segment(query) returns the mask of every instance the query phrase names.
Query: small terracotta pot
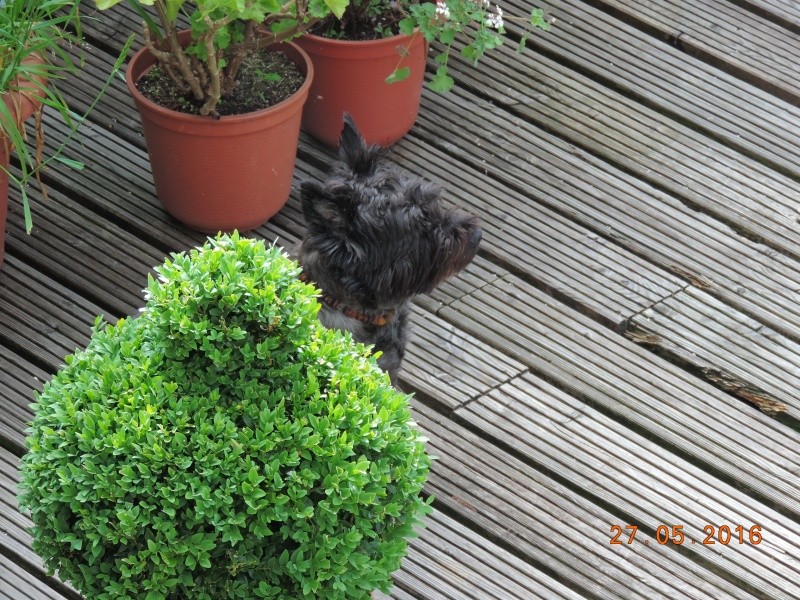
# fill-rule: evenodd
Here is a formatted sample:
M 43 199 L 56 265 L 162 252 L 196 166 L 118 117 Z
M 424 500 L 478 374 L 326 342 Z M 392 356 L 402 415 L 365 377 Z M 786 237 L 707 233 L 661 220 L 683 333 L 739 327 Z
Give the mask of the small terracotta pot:
M 164 209 L 178 220 L 198 231 L 209 233 L 250 230 L 263 224 L 284 206 L 290 193 L 298 143 L 302 111 L 313 77 L 313 67 L 306 53 L 293 43 L 285 41 L 278 49 L 297 65 L 305 76 L 305 81 L 297 92 L 279 104 L 251 113 L 214 118 L 187 114 L 166 109 L 145 98 L 136 88 L 135 83 L 157 61 L 145 47 L 136 53 L 129 63 L 126 73 L 126 82 L 140 113 L 157 194 Z M 189 44 L 190 32 L 179 33 L 183 45 Z
M 17 78 L 11 87 L 13 90 L 3 94 L 2 99 L 14 119 L 15 123 L 19 126 L 33 114 L 41 104 L 41 102 L 31 99 L 41 94 L 41 87 L 47 82 L 45 77 L 35 77 L 38 86 L 23 78 Z M 0 266 L 4 259 L 4 248 L 6 224 L 8 209 L 8 199 L 9 179 L 7 173 L 10 163 L 11 141 L 0 130 L 0 163 L 4 170 L 0 170 Z M 40 56 L 33 54 L 23 60 L 23 64 L 42 64 L 43 60 Z
M 330 39 L 308 34 L 295 40 L 309 55 L 314 65 L 315 76 L 303 114 L 303 128 L 312 136 L 332 147 L 336 147 L 343 124 L 342 117 L 345 112 L 350 113 L 367 142 L 388 146 L 402 138 L 414 125 L 419 109 L 426 62 L 427 45 L 421 33 L 367 41 L 347 41 Z M 389 84 L 384 80 L 398 67 L 410 67 L 410 76 L 403 81 Z

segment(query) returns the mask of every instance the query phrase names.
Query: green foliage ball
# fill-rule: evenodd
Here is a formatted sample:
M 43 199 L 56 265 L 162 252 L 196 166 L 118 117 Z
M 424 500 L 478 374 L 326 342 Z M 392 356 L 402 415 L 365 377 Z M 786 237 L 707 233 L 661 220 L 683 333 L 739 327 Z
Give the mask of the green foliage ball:
M 413 527 L 430 508 L 419 495 L 430 466 L 423 440 L 411 418 L 406 397 L 393 389 L 366 347 L 354 344 L 349 335 L 324 329 L 317 321 L 316 289 L 296 279 L 300 269 L 277 248 L 233 235 L 210 240 L 203 248 L 175 256 L 156 270 L 160 278 L 149 281 L 146 305 L 140 316 L 103 328 L 98 321 L 87 348 L 71 356 L 38 397 L 23 464 L 19 499 L 33 517 L 34 548 L 49 567 L 92 600 L 367 599 L 372 589 L 388 590 L 392 571 L 398 568 Z

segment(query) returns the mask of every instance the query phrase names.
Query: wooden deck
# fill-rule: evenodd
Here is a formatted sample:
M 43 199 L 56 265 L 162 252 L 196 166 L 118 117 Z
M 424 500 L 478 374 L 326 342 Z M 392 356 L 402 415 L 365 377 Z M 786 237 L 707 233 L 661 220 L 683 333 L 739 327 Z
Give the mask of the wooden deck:
M 417 126 L 390 154 L 399 165 L 444 184 L 451 201 L 481 216 L 486 228 L 480 257 L 461 276 L 416 303 L 413 340 L 401 383 L 415 392 L 414 411 L 436 460 L 426 492 L 435 495 L 435 511 L 395 579 L 392 599 L 661 598 L 800 598 L 800 63 L 800 4 L 789 0 L 536 0 L 557 22 L 550 33 L 533 37 L 526 52 L 516 55 L 513 43 L 486 57 L 477 71 L 454 59 L 455 91 L 445 97 L 426 92 Z M 9 600 L 78 598 L 68 587 L 45 575 L 29 547 L 28 520 L 15 506 L 17 472 L 32 395 L 74 349 L 86 343 L 95 314 L 114 319 L 139 309 L 148 271 L 168 254 L 202 243 L 203 236 L 183 229 L 157 206 L 137 114 L 122 81 L 115 81 L 69 155 L 88 164 L 84 171 L 54 169 L 48 173 L 49 202 L 33 193 L 35 230 L 24 235 L 19 197 L 12 192 L 5 264 L 0 272 L 0 598 Z M 123 8 L 86 23 L 89 60 L 84 78 L 65 87 L 77 110 L 84 108 L 134 20 Z M 303 233 L 296 188 L 285 210 L 253 234 L 291 247 Z M 303 136 L 295 181 L 321 177 L 333 153 Z M 664 527 L 683 526 L 684 543 L 660 545 Z M 525 13 L 531 0 L 507 0 L 504 13 Z M 612 544 L 613 526 L 639 526 L 632 544 L 626 531 Z M 763 541 L 753 545 L 746 532 L 760 525 Z M 719 543 L 722 525 L 734 532 L 729 544 Z

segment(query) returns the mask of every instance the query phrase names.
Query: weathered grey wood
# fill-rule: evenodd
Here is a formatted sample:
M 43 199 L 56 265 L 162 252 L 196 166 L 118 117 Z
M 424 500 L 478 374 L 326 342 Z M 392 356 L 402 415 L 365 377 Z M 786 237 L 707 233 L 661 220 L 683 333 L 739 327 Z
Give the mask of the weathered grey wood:
M 619 336 L 613 334 L 510 275 L 443 309 L 440 315 L 481 339 L 500 348 L 573 395 L 584 398 L 621 422 L 642 432 L 662 445 L 676 449 L 704 468 L 747 487 L 789 514 L 800 516 L 800 481 L 793 475 L 800 466 L 800 433 L 778 423 L 757 410 L 703 382 Z
M 505 546 L 526 557 L 526 561 L 558 578 L 569 580 L 579 593 L 598 598 L 667 598 L 748 597 L 712 572 L 699 567 L 684 556 L 658 544 L 610 546 L 610 526 L 621 518 L 601 508 L 551 478 L 448 420 L 443 419 L 422 405 L 415 404 L 415 417 L 429 439 L 428 450 L 440 458 L 434 462 L 428 489 L 436 495 L 439 503 L 483 529 L 495 532 Z
M 800 111 L 797 107 L 683 52 L 580 0 L 552 0 L 538 3 L 556 23 L 548 32 L 531 36 L 529 43 L 530 48 L 541 51 L 644 104 L 720 140 L 724 144 L 772 165 L 794 176 L 800 175 Z M 522 0 L 511 0 L 505 11 L 524 15 L 530 4 Z M 519 33 L 519 26 L 508 20 L 506 28 Z
M 35 400 L 34 391 L 38 391 L 49 376 L 48 373 L 33 365 L 10 348 L 0 343 L 0 444 L 20 456 L 26 451 L 25 444 L 25 431 L 32 417 L 32 412 L 29 405 Z
M 454 600 L 480 596 L 486 598 L 529 600 L 533 598 L 567 598 L 576 599 L 582 596 L 451 518 L 437 511 L 426 520 L 426 527 L 421 531 L 419 539 L 411 542 L 408 561 L 414 564 L 415 569 L 404 568 L 397 575 L 398 584 L 414 592 L 415 597 L 426 599 L 440 597 Z M 446 579 L 453 582 L 454 591 L 448 594 L 438 585 L 439 580 Z M 422 592 L 423 586 L 433 586 L 435 590 L 434 594 Z
M 800 5 L 793 0 L 730 0 L 738 5 L 780 25 L 789 29 L 794 32 L 800 31 Z
M 463 164 L 481 165 L 497 180 L 503 181 L 528 195 L 531 199 L 555 209 L 595 232 L 597 244 L 606 244 L 610 240 L 661 265 L 697 285 L 710 284 L 712 291 L 725 301 L 781 332 L 800 340 L 800 311 L 795 292 L 800 270 L 798 263 L 765 245 L 741 237 L 728 225 L 686 206 L 676 197 L 669 195 L 488 102 L 478 100 L 457 89 L 446 98 L 425 92 L 425 111 L 420 117 L 412 135 L 396 147 L 397 156 L 408 166 L 428 176 L 435 176 L 437 170 L 433 168 L 448 153 Z M 497 132 L 490 148 L 474 142 L 463 123 L 476 123 L 490 120 Z M 458 119 L 448 116 L 456 111 Z
M 760 236 L 776 247 L 796 257 L 800 233 L 796 226 L 796 206 L 792 199 L 800 192 L 800 183 L 753 160 L 606 87 L 541 55 L 517 54 L 511 49 L 502 48 L 481 59 L 487 71 L 507 73 L 501 80 L 467 67 L 468 63 L 458 57 L 453 59 L 461 80 L 485 97 L 495 98 L 512 112 L 564 137 L 587 152 L 597 155 L 642 179 L 670 192 L 685 202 L 709 212 L 751 235 Z
M 9 256 L 0 273 L 0 285 L 3 291 L 3 301 L 0 305 L 0 341 L 52 371 L 62 364 L 65 356 L 71 353 L 88 339 L 96 316 L 103 314 L 100 308 L 31 268 L 23 265 L 14 257 Z
M 7 247 L 28 264 L 33 264 L 72 287 L 81 290 L 84 296 L 104 305 L 116 315 L 133 314 L 142 304 L 141 290 L 147 285 L 147 273 L 152 271 L 152 267 L 164 261 L 165 254 L 55 190 L 50 191 L 45 201 L 37 191 L 29 191 L 34 227 L 30 235 L 24 232 L 22 209 L 16 189 L 9 194 L 10 202 L 7 235 Z
M 628 518 L 629 522 L 649 531 L 639 542 L 651 537 L 660 525 L 681 525 L 686 538 L 681 549 L 705 559 L 717 569 L 770 597 L 790 599 L 800 595 L 800 583 L 790 574 L 800 569 L 800 556 L 794 552 L 800 541 L 800 525 L 763 505 L 691 464 L 551 385 L 529 375 L 523 375 L 457 412 L 469 422 L 541 469 L 556 473 L 575 487 L 585 489 Z M 716 528 L 726 525 L 732 530 L 741 525 L 745 531 L 758 524 L 769 539 L 755 546 L 743 531 L 743 541 L 717 547 L 703 543 L 709 534 L 702 529 L 710 524 Z
M 19 464 L 19 459 L 4 448 L 0 447 L 0 531 L 4 534 L 1 541 L 5 555 L 1 561 L 17 564 L 25 563 L 25 570 L 40 574 L 35 578 L 47 580 L 42 561 L 31 549 L 31 537 L 27 530 L 31 525 L 30 519 L 19 512 L 16 496 L 17 484 L 19 480 L 18 468 Z
M 65 596 L 42 582 L 20 567 L 6 560 L 0 560 L 0 600 L 65 600 Z
M 800 105 L 800 88 L 797 83 L 800 70 L 795 59 L 800 36 L 730 2 L 663 0 L 644 3 L 632 3 L 621 0 L 592 0 L 607 10 L 659 36 L 663 36 L 686 51 L 755 84 L 772 93 Z
M 452 409 L 464 404 L 521 373 L 525 368 L 521 363 L 506 356 L 498 350 L 463 333 L 459 329 L 428 312 L 417 309 L 413 311 L 411 335 L 400 375 L 401 386 L 406 390 L 424 393 Z
M 712 382 L 768 411 L 781 409 L 773 404 L 785 403 L 788 415 L 800 419 L 800 344 L 786 338 L 701 291 L 690 288 L 659 303 L 632 319 L 628 331 L 631 338 L 667 351 L 699 370 Z

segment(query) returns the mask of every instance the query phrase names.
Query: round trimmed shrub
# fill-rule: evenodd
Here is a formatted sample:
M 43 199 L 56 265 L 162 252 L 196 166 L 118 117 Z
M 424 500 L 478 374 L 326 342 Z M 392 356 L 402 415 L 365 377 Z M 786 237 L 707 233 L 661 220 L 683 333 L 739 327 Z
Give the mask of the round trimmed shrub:
M 373 589 L 389 590 L 391 572 L 398 568 L 413 526 L 430 508 L 419 495 L 430 466 L 423 439 L 411 418 L 406 397 L 394 390 L 366 347 L 354 343 L 349 335 L 323 328 L 317 320 L 316 289 L 296 279 L 300 269 L 277 248 L 233 235 L 217 237 L 198 250 L 172 256 L 149 282 L 146 305 L 140 316 L 103 327 L 98 320 L 87 349 L 74 353 L 38 397 L 22 468 L 20 500 L 33 517 L 34 547 L 49 568 L 92 600 L 367 599 Z

